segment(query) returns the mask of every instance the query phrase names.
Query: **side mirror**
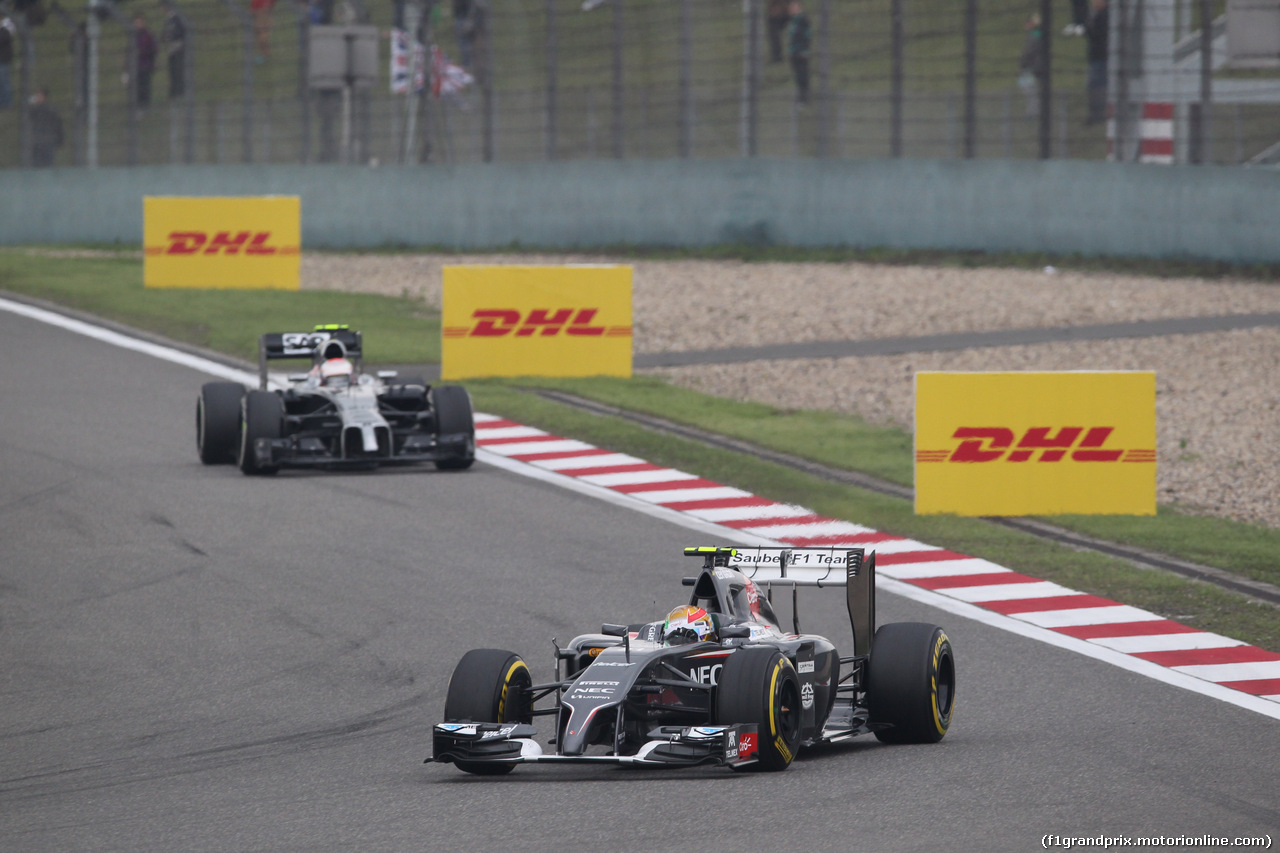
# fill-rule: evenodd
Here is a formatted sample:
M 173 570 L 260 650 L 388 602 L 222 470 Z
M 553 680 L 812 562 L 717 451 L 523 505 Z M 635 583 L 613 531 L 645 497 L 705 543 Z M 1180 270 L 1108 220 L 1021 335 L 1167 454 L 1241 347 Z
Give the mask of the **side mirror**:
M 601 626 L 601 633 L 609 636 L 626 637 L 629 635 L 628 626 L 615 624 L 606 623 Z
M 288 374 L 287 377 L 288 381 L 292 383 L 299 383 L 307 381 L 309 374 L 303 373 L 295 373 L 293 374 Z
M 748 639 L 751 635 L 751 630 L 749 626 L 745 625 L 730 625 L 721 629 L 720 634 L 723 639 Z
M 385 381 L 396 378 L 398 372 L 394 370 L 378 370 L 376 374 L 378 378 Z

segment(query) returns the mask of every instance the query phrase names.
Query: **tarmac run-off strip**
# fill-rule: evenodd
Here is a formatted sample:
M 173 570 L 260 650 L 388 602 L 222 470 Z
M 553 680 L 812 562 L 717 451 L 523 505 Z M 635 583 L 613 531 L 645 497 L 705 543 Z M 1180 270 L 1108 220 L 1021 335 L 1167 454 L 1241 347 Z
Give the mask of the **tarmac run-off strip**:
M 875 552 L 878 585 L 932 605 L 1104 660 L 1280 719 L 1280 654 L 1187 626 L 1149 612 L 1019 573 L 993 563 L 845 521 L 823 517 L 805 508 L 777 502 L 691 474 L 559 436 L 492 415 L 476 413 L 476 444 L 482 460 L 521 473 L 539 472 L 540 479 L 568 480 L 592 493 L 609 492 L 613 501 L 656 511 L 650 514 L 686 519 L 686 525 L 743 544 L 862 547 Z

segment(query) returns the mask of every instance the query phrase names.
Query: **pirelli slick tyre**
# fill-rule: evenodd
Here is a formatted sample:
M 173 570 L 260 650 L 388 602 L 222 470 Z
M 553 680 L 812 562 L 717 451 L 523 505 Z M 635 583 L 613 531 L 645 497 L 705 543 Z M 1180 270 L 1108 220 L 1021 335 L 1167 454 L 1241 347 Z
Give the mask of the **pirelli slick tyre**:
M 466 435 L 465 447 L 460 448 L 458 455 L 436 461 L 436 467 L 441 470 L 462 470 L 471 467 L 475 459 L 474 424 L 472 401 L 466 389 L 460 386 L 440 386 L 431 389 L 430 394 L 435 416 L 437 438 L 462 434 Z
M 281 436 L 284 413 L 283 401 L 277 393 L 264 391 L 249 391 L 243 399 L 240 446 L 237 462 L 240 470 L 247 475 L 273 475 L 279 470 L 277 466 L 259 466 L 254 451 L 254 442 L 260 438 L 276 439 Z
M 944 737 L 950 725 L 954 705 L 956 680 L 953 650 L 948 637 L 940 627 L 924 623 L 892 623 L 881 626 L 875 633 L 866 682 L 866 691 L 870 723 L 889 725 L 874 732 L 879 740 L 886 743 L 936 743 Z
M 532 706 L 529 691 L 532 681 L 529 669 L 520 656 L 510 651 L 494 649 L 476 649 L 466 653 L 454 670 L 447 692 L 444 714 L 445 722 L 528 723 L 532 721 Z M 480 775 L 496 775 L 510 772 L 515 765 L 457 761 L 458 769 Z
M 241 403 L 245 390 L 239 383 L 225 382 L 212 382 L 203 384 L 198 398 L 196 415 L 197 445 L 200 460 L 204 465 L 230 464 L 236 461 L 240 432 Z
M 794 758 L 801 739 L 801 695 L 799 678 L 791 661 L 775 648 L 762 646 L 746 646 L 738 649 L 726 659 L 719 678 L 715 699 L 715 720 L 719 725 L 754 724 L 758 727 L 757 753 L 758 761 L 757 768 L 767 771 L 785 770 Z

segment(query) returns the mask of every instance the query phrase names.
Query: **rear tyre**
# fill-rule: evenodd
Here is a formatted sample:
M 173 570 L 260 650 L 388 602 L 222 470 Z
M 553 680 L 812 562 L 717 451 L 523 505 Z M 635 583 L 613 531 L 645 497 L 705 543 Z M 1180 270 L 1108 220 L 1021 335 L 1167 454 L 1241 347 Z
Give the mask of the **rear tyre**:
M 284 413 L 283 401 L 277 393 L 264 391 L 250 391 L 244 396 L 238 463 L 240 470 L 247 475 L 272 475 L 278 471 L 278 466 L 258 466 L 254 450 L 254 444 L 258 438 L 276 439 L 281 436 Z
M 245 390 L 239 383 L 225 382 L 212 382 L 203 384 L 197 403 L 196 423 L 198 452 L 201 462 L 207 465 L 230 464 L 236 461 L 240 431 L 241 403 Z
M 715 719 L 719 725 L 754 724 L 758 727 L 757 746 L 758 768 L 767 771 L 786 770 L 794 757 L 801 739 L 801 699 L 799 678 L 789 659 L 776 649 L 764 646 L 744 646 L 735 651 L 725 660 L 716 690 L 715 705 Z
M 449 683 L 444 712 L 445 722 L 494 723 L 528 723 L 532 721 L 530 690 L 532 679 L 528 668 L 520 656 L 510 651 L 494 649 L 478 649 L 467 652 L 456 667 Z M 459 770 L 479 775 L 498 775 L 507 773 L 514 769 L 514 764 L 457 761 Z
M 466 388 L 459 386 L 440 386 L 432 389 L 430 393 L 435 417 L 437 439 L 447 436 L 465 435 L 465 442 L 459 445 L 457 455 L 436 461 L 436 467 L 441 470 L 462 470 L 471 467 L 475 459 L 474 426 L 472 402 Z
M 956 678 L 953 651 L 948 637 L 940 627 L 924 623 L 892 623 L 881 626 L 875 633 L 867 676 L 866 687 L 870 723 L 891 725 L 875 731 L 875 736 L 884 743 L 937 743 L 944 737 L 950 725 L 954 703 Z

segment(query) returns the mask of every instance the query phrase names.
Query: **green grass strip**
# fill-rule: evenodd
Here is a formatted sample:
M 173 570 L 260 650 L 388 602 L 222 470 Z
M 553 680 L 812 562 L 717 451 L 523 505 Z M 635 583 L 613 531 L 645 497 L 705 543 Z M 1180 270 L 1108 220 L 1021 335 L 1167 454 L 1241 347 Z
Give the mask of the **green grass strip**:
M 325 291 L 150 289 L 142 287 L 142 261 L 133 252 L 68 258 L 53 250 L 49 254 L 9 248 L 0 252 L 0 289 L 57 303 L 172 338 L 256 362 L 259 335 L 265 331 L 309 331 L 316 323 L 346 323 L 365 333 L 365 358 L 371 363 L 438 363 L 440 350 L 439 315 L 422 302 L 404 298 Z

